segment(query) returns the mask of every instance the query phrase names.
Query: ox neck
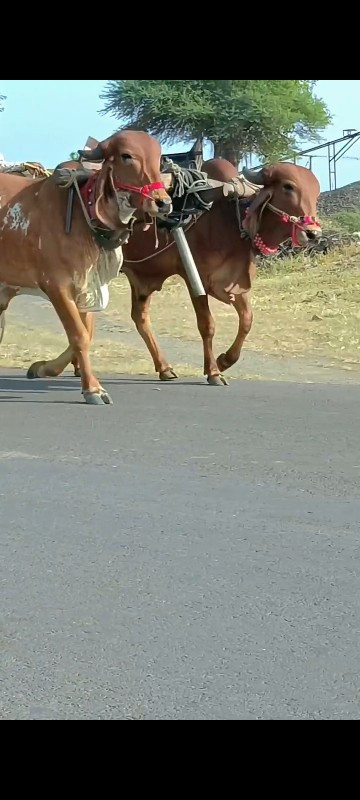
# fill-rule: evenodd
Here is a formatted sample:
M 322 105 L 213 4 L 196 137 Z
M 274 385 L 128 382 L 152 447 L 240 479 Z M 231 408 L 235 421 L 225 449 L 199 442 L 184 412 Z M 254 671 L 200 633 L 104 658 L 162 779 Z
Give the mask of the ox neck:
M 286 222 L 283 218 L 279 219 L 270 209 L 266 208 L 262 216 L 259 228 L 253 237 L 249 232 L 247 222 L 248 211 L 252 203 L 247 203 L 244 215 L 240 222 L 240 228 L 243 236 L 251 241 L 251 245 L 255 254 L 259 253 L 264 256 L 269 256 L 276 255 L 281 244 L 288 239 L 291 238 L 292 228 L 291 224 Z
M 111 250 L 126 243 L 131 233 L 133 223 L 135 219 L 136 209 L 132 209 L 132 211 L 127 222 L 123 222 L 119 219 L 116 230 L 109 227 L 97 216 L 97 208 L 96 203 L 98 195 L 98 185 L 100 177 L 99 173 L 93 173 L 85 184 L 80 188 L 80 195 L 85 216 L 96 240 L 100 246 Z
M 285 224 L 281 221 L 269 210 L 265 209 L 258 233 L 265 244 L 269 249 L 277 251 L 281 244 L 291 237 L 292 231 L 291 223 Z

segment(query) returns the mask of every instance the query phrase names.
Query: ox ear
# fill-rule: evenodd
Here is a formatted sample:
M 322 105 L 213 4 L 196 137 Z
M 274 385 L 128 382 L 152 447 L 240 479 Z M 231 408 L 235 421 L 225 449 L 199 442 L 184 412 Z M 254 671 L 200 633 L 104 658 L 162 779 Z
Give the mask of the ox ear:
M 253 240 L 258 232 L 264 210 L 272 198 L 272 193 L 270 189 L 264 188 L 259 193 L 249 207 L 244 226 L 250 237 Z
M 101 176 L 99 183 L 99 190 L 98 198 L 96 202 L 96 214 L 102 223 L 111 230 L 116 230 L 119 222 L 118 210 L 115 193 L 113 186 L 112 173 L 112 164 L 108 163 L 103 166 Z
M 102 167 L 101 176 L 99 182 L 99 194 L 96 203 L 96 213 L 99 220 L 109 229 L 114 231 L 119 229 L 119 208 L 116 197 L 116 193 L 114 187 L 112 174 L 113 172 L 113 164 L 109 161 Z

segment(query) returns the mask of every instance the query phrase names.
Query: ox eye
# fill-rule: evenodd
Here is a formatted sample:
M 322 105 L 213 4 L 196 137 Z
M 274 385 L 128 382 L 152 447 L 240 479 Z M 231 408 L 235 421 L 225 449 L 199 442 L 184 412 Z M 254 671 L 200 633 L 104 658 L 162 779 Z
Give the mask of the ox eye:
M 125 153 L 121 155 L 121 157 L 124 162 L 128 162 L 132 160 L 132 156 L 129 154 Z
M 294 186 L 288 183 L 286 183 L 283 188 L 284 188 L 285 191 L 290 192 L 294 191 Z

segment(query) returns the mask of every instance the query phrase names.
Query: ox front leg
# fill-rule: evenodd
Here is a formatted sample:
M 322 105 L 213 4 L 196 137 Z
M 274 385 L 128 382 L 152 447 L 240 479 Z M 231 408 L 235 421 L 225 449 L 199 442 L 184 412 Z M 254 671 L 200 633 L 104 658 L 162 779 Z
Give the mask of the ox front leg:
M 226 353 L 221 354 L 217 360 L 218 367 L 222 372 L 230 368 L 239 360 L 243 344 L 252 327 L 253 319 L 253 313 L 251 307 L 250 298 L 248 292 L 235 297 L 233 304 L 237 312 L 239 319 L 239 324 L 238 333 L 235 340 Z
M 132 299 L 131 315 L 133 320 L 140 335 L 144 341 L 150 353 L 154 364 L 155 370 L 159 375 L 160 380 L 165 381 L 171 381 L 178 377 L 160 349 L 152 329 L 149 310 L 151 301 L 151 295 L 138 297 L 133 287 L 131 287 Z
M 5 312 L 0 310 L 0 345 L 2 341 L 4 336 L 5 330 Z
M 27 379 L 33 379 L 51 377 L 56 377 L 62 374 L 66 368 L 70 363 L 73 365 L 75 377 L 81 377 L 80 367 L 77 355 L 74 354 L 71 345 L 67 349 L 54 359 L 48 361 L 44 360 L 33 363 L 30 367 L 27 373 Z M 80 313 L 80 317 L 88 332 L 91 343 L 93 338 L 95 323 L 94 315 L 90 313 Z
M 0 290 L 0 345 L 2 341 L 5 333 L 5 312 L 9 306 L 10 302 L 17 294 L 17 290 L 14 290 L 6 287 Z
M 88 312 L 86 313 L 81 313 L 80 315 L 83 322 L 88 332 L 90 340 L 90 344 L 93 341 L 95 328 L 95 314 Z M 74 354 L 72 354 L 71 362 L 74 369 L 74 376 L 78 378 L 81 377 L 80 367 L 77 356 Z
M 112 403 L 111 398 L 99 382 L 92 372 L 89 355 L 90 337 L 74 301 L 67 290 L 60 287 L 47 289 L 47 294 L 55 309 L 65 329 L 69 342 L 72 354 L 77 358 L 81 373 L 82 393 L 87 404 L 96 405 Z
M 208 384 L 212 386 L 220 386 L 227 385 L 227 381 L 221 374 L 214 355 L 213 348 L 213 340 L 215 333 L 215 323 L 210 310 L 207 296 L 191 297 L 197 319 L 198 328 L 203 341 L 204 359 L 204 373 L 207 377 Z

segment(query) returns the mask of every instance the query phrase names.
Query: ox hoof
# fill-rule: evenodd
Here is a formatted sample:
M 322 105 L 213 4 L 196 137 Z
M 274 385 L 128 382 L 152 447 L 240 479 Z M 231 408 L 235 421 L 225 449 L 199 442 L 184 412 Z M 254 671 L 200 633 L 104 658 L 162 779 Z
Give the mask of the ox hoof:
M 228 386 L 229 384 L 225 377 L 221 375 L 212 375 L 214 376 L 209 376 L 207 379 L 208 384 L 211 386 Z
M 172 368 L 170 368 L 158 374 L 161 381 L 171 381 L 178 378 L 178 376 L 174 371 Z
M 46 361 L 39 361 L 30 366 L 27 373 L 27 379 L 33 379 L 45 377 L 44 370 L 45 364 L 46 366 Z
M 81 378 L 81 372 L 79 368 L 75 368 L 77 369 L 74 369 L 74 377 L 79 378 Z
M 112 405 L 113 402 L 110 396 L 104 389 L 99 389 L 101 390 L 95 392 L 89 391 L 84 391 L 83 396 L 86 404 L 93 405 Z
M 223 353 L 218 357 L 217 362 L 218 369 L 219 369 L 221 373 L 226 370 L 232 365 L 228 363 L 227 357 L 225 353 Z

